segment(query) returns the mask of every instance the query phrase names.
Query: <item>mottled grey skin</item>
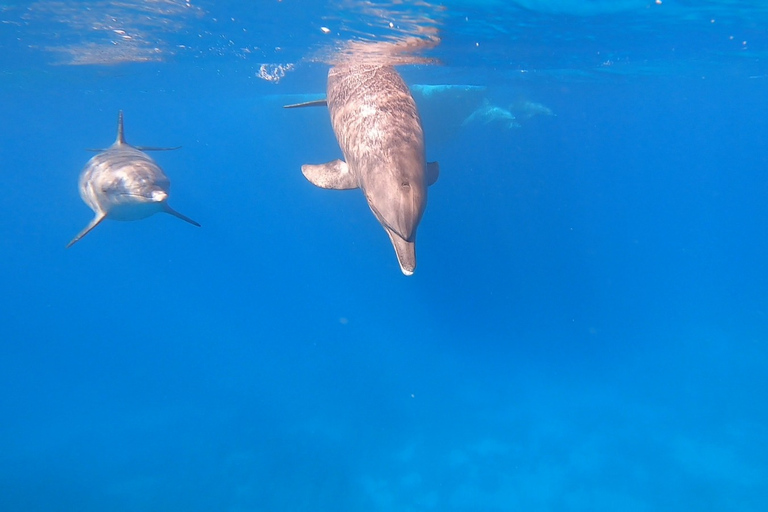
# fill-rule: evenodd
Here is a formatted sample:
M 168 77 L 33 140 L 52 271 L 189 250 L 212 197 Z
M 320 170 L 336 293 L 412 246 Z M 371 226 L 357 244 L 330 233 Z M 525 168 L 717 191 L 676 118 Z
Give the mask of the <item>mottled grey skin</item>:
M 302 171 L 309 181 L 320 187 L 338 189 L 361 188 L 373 213 L 387 232 L 395 249 L 402 272 L 410 276 L 416 267 L 415 248 L 416 231 L 425 209 L 427 198 L 427 187 L 436 181 L 439 171 L 437 163 L 426 163 L 423 131 L 416 105 L 408 88 L 396 70 L 392 66 L 343 64 L 331 68 L 328 75 L 327 100 L 332 125 L 344 157 L 344 161 L 338 160 L 320 165 L 303 165 Z
M 118 135 L 115 143 L 89 160 L 82 172 L 79 181 L 80 194 L 83 200 L 95 213 L 95 217 L 66 247 L 70 247 L 84 236 L 106 218 L 115 220 L 126 221 L 142 219 L 159 212 L 168 213 L 199 227 L 198 223 L 174 210 L 167 204 L 170 182 L 157 163 L 142 150 L 160 150 L 164 148 L 137 148 L 126 143 L 123 134 L 123 116 L 120 110 L 118 120 Z

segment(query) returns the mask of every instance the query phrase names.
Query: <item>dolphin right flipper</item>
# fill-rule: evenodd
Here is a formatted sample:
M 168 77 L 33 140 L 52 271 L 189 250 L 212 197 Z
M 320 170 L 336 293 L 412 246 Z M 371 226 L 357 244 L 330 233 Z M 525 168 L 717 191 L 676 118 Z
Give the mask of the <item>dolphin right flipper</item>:
M 87 226 L 67 244 L 66 248 L 69 248 L 86 235 L 106 218 L 106 213 L 102 212 L 97 214 Z
M 344 190 L 355 189 L 359 187 L 357 177 L 343 160 L 338 159 L 327 163 L 316 165 L 302 165 L 302 172 L 308 181 L 319 187 L 327 189 Z
M 327 100 L 322 98 L 321 100 L 317 100 L 306 102 L 296 104 L 286 105 L 285 104 L 283 108 L 289 109 L 306 107 L 323 106 L 327 106 Z

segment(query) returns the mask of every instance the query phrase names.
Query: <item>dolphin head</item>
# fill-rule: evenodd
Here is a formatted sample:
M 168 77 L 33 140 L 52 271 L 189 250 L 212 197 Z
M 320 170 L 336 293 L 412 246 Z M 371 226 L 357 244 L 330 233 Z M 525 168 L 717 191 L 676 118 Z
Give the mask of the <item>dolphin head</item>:
M 111 187 L 110 194 L 114 202 L 149 203 L 164 203 L 168 198 L 169 181 L 164 176 L 160 178 L 154 172 L 153 174 L 138 172 L 134 172 L 123 175 L 120 180 Z
M 118 220 L 134 220 L 143 218 L 164 210 L 169 194 L 170 182 L 155 162 L 145 156 L 143 158 L 132 155 L 117 154 L 97 165 L 97 172 L 92 181 L 84 181 L 86 192 L 83 197 L 90 195 L 88 190 L 93 190 L 99 211 L 108 212 L 109 217 Z
M 409 159 L 405 158 L 395 162 L 391 165 L 369 174 L 364 189 L 370 208 L 380 223 L 406 241 L 413 241 L 426 204 L 427 190 L 424 173 L 424 158 Z

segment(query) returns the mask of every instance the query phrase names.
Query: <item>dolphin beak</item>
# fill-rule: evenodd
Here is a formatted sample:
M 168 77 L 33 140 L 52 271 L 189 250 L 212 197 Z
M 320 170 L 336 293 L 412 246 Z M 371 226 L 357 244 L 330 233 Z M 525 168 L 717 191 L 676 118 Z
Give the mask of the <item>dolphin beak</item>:
M 152 192 L 151 196 L 151 200 L 154 202 L 162 202 L 168 199 L 168 195 L 165 191 L 161 190 L 156 190 Z

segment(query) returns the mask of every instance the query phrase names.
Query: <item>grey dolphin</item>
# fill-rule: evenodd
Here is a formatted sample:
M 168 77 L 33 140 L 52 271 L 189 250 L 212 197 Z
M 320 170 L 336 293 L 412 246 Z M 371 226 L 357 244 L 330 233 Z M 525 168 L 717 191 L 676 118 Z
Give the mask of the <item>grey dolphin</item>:
M 415 102 L 408 88 L 399 74 L 392 66 L 367 64 L 340 64 L 329 69 L 326 100 L 285 106 L 291 108 L 307 106 L 328 105 L 332 126 L 345 159 L 318 165 L 302 165 L 302 172 L 309 181 L 319 187 L 338 190 L 361 188 L 373 213 L 388 234 L 396 252 L 402 273 L 412 275 L 416 265 L 415 250 L 415 235 L 427 202 L 427 187 L 437 181 L 439 170 L 437 162 L 426 162 L 423 130 Z
M 174 149 L 178 148 L 133 147 L 125 142 L 123 127 L 123 113 L 119 110 L 117 138 L 114 144 L 90 159 L 81 173 L 79 181 L 79 189 L 82 199 L 95 213 L 93 220 L 76 236 L 68 243 L 67 248 L 72 246 L 106 218 L 124 221 L 143 219 L 159 212 L 169 213 L 189 223 L 199 227 L 198 223 L 171 208 L 167 203 L 170 186 L 169 180 L 155 161 L 143 151 Z

